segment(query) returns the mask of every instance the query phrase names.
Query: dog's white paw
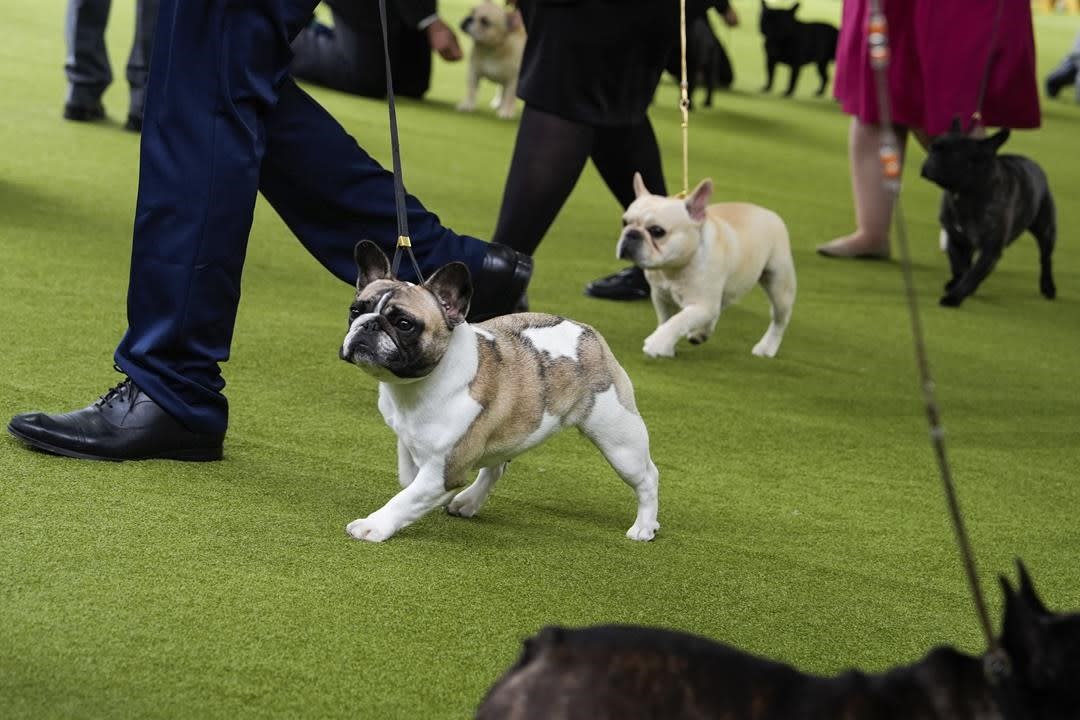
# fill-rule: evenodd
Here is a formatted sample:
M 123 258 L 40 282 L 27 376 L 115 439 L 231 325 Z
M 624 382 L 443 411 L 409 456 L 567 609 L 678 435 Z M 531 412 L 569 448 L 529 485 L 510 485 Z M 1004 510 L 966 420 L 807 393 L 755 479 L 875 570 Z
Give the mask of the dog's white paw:
M 752 355 L 760 357 L 773 358 L 777 353 L 779 348 L 779 344 L 770 340 L 761 340 L 752 348 Z
M 481 507 L 482 501 L 475 496 L 470 496 L 467 490 L 455 496 L 446 507 L 447 513 L 456 517 L 469 518 L 474 517 Z
M 456 107 L 457 111 L 462 112 L 473 112 L 476 107 L 475 101 L 463 100 L 458 103 Z
M 629 539 L 639 541 L 649 541 L 653 539 L 660 526 L 658 522 L 654 521 L 637 522 L 627 531 L 626 535 Z
M 647 337 L 644 343 L 643 348 L 644 353 L 650 357 L 675 357 L 675 348 L 674 344 L 662 339 L 657 338 L 655 334 Z
M 496 112 L 497 117 L 501 119 L 513 119 L 516 114 L 516 108 L 514 107 L 504 108 L 506 107 L 499 107 Z
M 371 542 L 381 542 L 387 539 L 393 535 L 393 530 L 368 517 L 355 520 L 348 524 L 345 531 L 354 539 Z

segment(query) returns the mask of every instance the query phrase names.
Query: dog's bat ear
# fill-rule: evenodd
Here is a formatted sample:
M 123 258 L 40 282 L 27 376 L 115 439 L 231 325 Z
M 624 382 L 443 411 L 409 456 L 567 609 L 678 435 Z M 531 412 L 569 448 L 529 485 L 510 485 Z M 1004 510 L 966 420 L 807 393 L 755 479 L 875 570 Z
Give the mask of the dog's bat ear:
M 711 179 L 706 178 L 699 183 L 688 197 L 686 201 L 686 207 L 691 219 L 695 222 L 704 222 L 706 215 L 706 208 L 711 197 L 713 189 L 713 185 Z
M 633 178 L 633 188 L 635 193 L 635 197 L 638 198 L 650 194 L 644 183 L 644 181 L 640 172 L 635 172 Z
M 796 14 L 795 13 L 799 8 L 801 3 L 797 2 L 790 8 L 789 12 L 792 14 Z
M 361 290 L 373 281 L 391 277 L 390 263 L 384 252 L 373 242 L 369 240 L 362 240 L 354 247 L 354 258 L 358 268 L 357 291 Z
M 429 277 L 424 286 L 433 293 L 446 313 L 451 329 L 465 320 L 470 306 L 473 289 L 468 268 L 463 262 L 452 262 L 438 270 Z
M 1022 561 L 1018 559 L 1016 561 L 1019 579 L 1019 585 L 1018 596 L 1031 608 L 1037 612 L 1044 615 L 1049 614 L 1049 611 L 1039 597 L 1034 587 L 1031 577 Z
M 958 116 L 953 116 L 949 132 L 959 134 L 963 133 L 962 125 Z
M 508 6 L 507 19 L 507 30 L 511 32 L 518 30 L 524 26 L 523 18 L 519 9 L 515 8 L 511 9 L 512 6 Z
M 990 137 L 982 141 L 984 145 L 996 152 L 1008 139 L 1010 135 L 1010 131 L 1007 127 L 1000 130 Z

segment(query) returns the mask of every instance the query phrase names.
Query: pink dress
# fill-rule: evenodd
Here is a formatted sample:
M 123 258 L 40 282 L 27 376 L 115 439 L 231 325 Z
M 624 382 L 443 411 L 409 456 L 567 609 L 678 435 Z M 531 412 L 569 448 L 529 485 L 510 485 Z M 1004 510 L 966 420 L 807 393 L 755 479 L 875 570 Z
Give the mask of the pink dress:
M 1030 0 L 880 0 L 888 22 L 891 57 L 888 76 L 894 123 L 924 130 L 932 136 L 946 132 L 955 116 L 966 130 L 970 128 L 989 59 L 989 69 L 982 112 L 985 127 L 1034 128 L 1041 124 L 1035 62 L 1034 40 Z M 870 8 L 870 0 L 845 0 L 837 50 L 834 92 L 844 111 L 867 123 L 879 123 L 876 89 L 867 51 L 866 23 Z M 1000 5 L 1001 18 L 996 20 Z

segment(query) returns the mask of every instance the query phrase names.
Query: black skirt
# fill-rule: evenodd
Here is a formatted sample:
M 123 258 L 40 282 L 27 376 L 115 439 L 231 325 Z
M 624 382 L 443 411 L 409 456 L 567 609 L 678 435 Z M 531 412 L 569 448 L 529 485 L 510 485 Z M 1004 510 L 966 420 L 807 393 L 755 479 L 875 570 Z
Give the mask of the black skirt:
M 521 3 L 528 33 L 517 94 L 529 105 L 572 121 L 597 126 L 625 126 L 642 122 L 653 97 L 669 51 L 678 37 L 679 0 L 533 0 Z

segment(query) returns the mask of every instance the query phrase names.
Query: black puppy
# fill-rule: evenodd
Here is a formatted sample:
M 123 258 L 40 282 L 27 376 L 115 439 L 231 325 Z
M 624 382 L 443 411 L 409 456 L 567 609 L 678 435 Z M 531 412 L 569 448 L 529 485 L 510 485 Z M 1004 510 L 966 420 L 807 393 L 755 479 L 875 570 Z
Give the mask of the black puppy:
M 687 74 L 688 96 L 692 110 L 695 91 L 700 87 L 704 87 L 705 91 L 704 107 L 711 107 L 714 90 L 730 88 L 733 82 L 733 71 L 730 60 L 706 17 L 699 17 L 694 19 L 687 33 Z M 681 54 L 677 43 L 669 56 L 666 69 L 677 81 L 681 81 Z
M 685 0 L 685 9 L 687 26 L 686 49 L 688 96 L 692 110 L 695 90 L 702 85 L 706 89 L 705 107 L 711 107 L 714 89 L 730 89 L 734 79 L 731 62 L 723 46 L 713 30 L 708 17 L 710 9 L 715 10 L 727 25 L 733 27 L 738 24 L 738 18 L 728 0 Z M 677 82 L 681 81 L 681 43 L 677 35 L 666 62 L 666 69 Z
M 1055 207 L 1045 174 L 1033 160 L 1019 155 L 996 155 L 1009 136 L 1007 128 L 984 140 L 973 139 L 962 132 L 959 122 L 954 120 L 950 132 L 935 139 L 931 144 L 920 174 L 944 189 L 940 212 L 940 223 L 947 236 L 947 249 L 952 276 L 940 301 L 941 305 L 955 307 L 974 292 L 995 266 L 1007 246 L 1027 229 L 1036 237 L 1040 253 L 1040 291 L 1046 298 L 1053 299 L 1056 295 L 1051 263 L 1056 237 Z M 977 250 L 978 258 L 972 262 Z
M 829 79 L 828 66 L 835 58 L 838 35 L 837 27 L 822 22 L 804 23 L 797 20 L 795 14 L 799 7 L 799 2 L 789 9 L 770 8 L 761 0 L 760 31 L 765 38 L 765 49 L 767 68 L 767 80 L 762 92 L 769 92 L 772 87 L 776 64 L 785 64 L 791 67 L 790 81 L 785 97 L 793 94 L 802 65 L 814 63 L 817 67 L 821 83 L 815 95 L 820 96 L 824 93 Z
M 548 628 L 526 643 L 521 658 L 491 689 L 477 712 L 478 720 L 627 720 L 650 718 L 679 719 L 828 720 L 1062 720 L 1080 718 L 1080 614 L 1055 614 L 1045 608 L 1021 564 L 1019 592 L 1001 578 L 1006 603 L 1001 643 L 1012 665 L 1008 680 L 992 688 L 984 671 L 983 660 L 947 647 L 936 648 L 917 663 L 874 675 L 852 671 L 830 678 L 807 675 L 793 668 L 695 636 L 670 631 L 622 626 L 570 629 Z

